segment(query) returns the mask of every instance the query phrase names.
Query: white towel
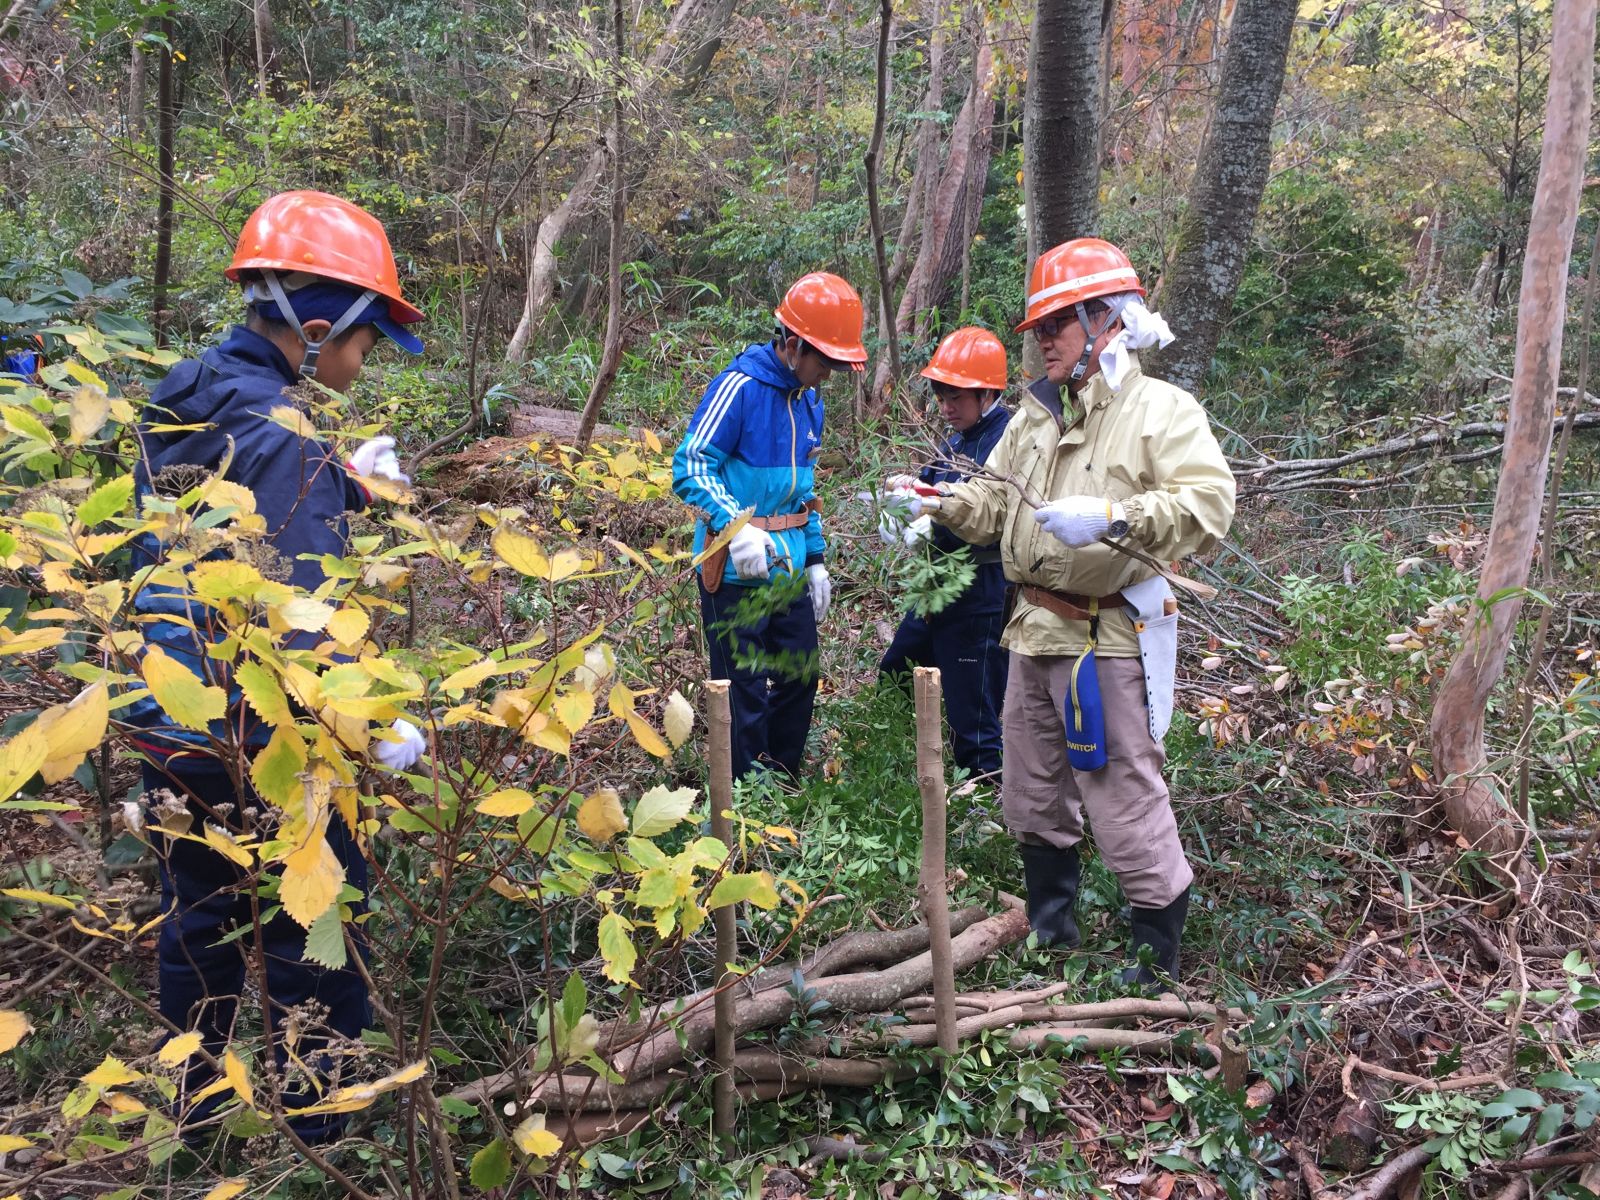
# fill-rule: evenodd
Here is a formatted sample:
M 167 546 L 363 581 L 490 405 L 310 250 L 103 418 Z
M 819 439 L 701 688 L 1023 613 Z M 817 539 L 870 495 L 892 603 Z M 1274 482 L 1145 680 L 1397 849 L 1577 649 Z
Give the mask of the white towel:
M 1130 351 L 1143 349 L 1152 346 L 1165 347 L 1175 339 L 1168 325 L 1160 315 L 1149 310 L 1136 294 L 1123 307 L 1120 314 L 1123 327 L 1102 350 L 1099 356 L 1100 368 L 1113 392 L 1119 390 L 1130 365 Z

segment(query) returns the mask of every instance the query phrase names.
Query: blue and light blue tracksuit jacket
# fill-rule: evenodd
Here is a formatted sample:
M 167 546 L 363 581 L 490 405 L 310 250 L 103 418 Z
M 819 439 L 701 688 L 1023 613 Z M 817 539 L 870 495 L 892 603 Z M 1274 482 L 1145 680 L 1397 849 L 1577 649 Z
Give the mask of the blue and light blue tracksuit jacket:
M 702 511 L 695 528 L 694 549 L 696 554 L 742 510 L 753 507 L 755 516 L 768 517 L 798 513 L 815 497 L 813 459 L 820 449 L 824 418 L 823 402 L 813 388 L 804 388 L 771 344 L 754 344 L 743 352 L 708 385 L 673 460 L 673 489 L 682 500 Z M 822 562 L 825 549 L 819 514 L 812 510 L 804 527 L 770 532 L 779 550 L 773 577 L 800 573 L 804 567 Z M 724 584 L 746 585 L 757 581 L 739 580 L 730 561 L 724 569 Z
M 235 327 L 221 345 L 176 366 L 151 394 L 151 421 L 158 423 L 207 425 L 201 431 L 162 433 L 141 429 L 143 453 L 136 472 L 136 494 L 141 504 L 154 491 L 152 480 L 173 467 L 215 469 L 232 446 L 232 460 L 224 478 L 251 489 L 279 562 L 262 573 L 313 590 L 326 579 L 320 556 L 344 557 L 349 536 L 346 511 L 363 509 L 367 498 L 326 444 L 301 437 L 265 418 L 273 406 L 291 403 L 282 393 L 299 379 L 272 341 L 241 326 Z M 145 585 L 134 597 L 134 612 L 154 619 L 142 629 L 148 644 L 159 646 L 206 682 L 226 687 L 230 698 L 228 717 L 212 724 L 211 735 L 222 740 L 231 721 L 236 737 L 248 744 L 264 744 L 271 730 L 260 725 L 219 663 L 205 656 L 205 643 L 221 640 L 221 631 L 211 628 L 210 609 L 178 587 Z M 123 719 L 141 731 L 135 742 L 155 760 L 199 752 L 209 744 L 205 734 L 178 726 L 148 694 L 128 707 Z M 162 545 L 147 533 L 133 543 L 134 579 L 163 555 Z M 317 645 L 324 636 L 301 633 L 284 639 L 287 646 Z M 172 485 L 183 491 L 200 481 L 192 478 Z

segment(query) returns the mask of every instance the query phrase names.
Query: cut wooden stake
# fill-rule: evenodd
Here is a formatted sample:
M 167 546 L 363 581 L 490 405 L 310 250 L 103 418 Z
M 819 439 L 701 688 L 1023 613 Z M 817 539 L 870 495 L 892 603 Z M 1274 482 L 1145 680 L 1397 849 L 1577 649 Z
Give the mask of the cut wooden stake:
M 731 968 L 737 956 L 734 906 L 726 905 L 713 911 L 717 957 L 717 991 L 714 997 L 714 1059 L 717 1069 L 713 1091 L 713 1132 L 729 1146 L 734 1136 L 734 1003 Z M 734 844 L 730 812 L 732 800 L 732 768 L 730 682 L 726 680 L 714 680 L 707 683 L 707 721 L 709 733 L 708 780 L 712 834 L 728 848 L 731 862 Z
M 932 961 L 935 1020 L 940 1048 L 952 1059 L 958 1048 L 957 1019 L 946 874 L 946 792 L 943 759 L 942 676 L 937 668 L 917 667 L 914 672 L 917 776 L 922 802 L 922 848 L 918 897 L 929 933 Z

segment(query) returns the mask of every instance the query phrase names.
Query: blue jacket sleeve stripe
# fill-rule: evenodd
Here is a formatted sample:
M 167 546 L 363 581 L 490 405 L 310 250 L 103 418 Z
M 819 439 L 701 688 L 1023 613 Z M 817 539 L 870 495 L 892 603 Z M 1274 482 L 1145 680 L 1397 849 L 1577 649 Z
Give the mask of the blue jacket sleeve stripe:
M 707 405 L 704 415 L 685 444 L 685 457 L 688 481 L 698 486 L 725 509 L 725 515 L 729 521 L 740 511 L 740 506 L 718 474 L 716 465 L 706 453 L 706 448 L 712 441 L 723 419 L 748 377 L 738 372 L 730 372 Z

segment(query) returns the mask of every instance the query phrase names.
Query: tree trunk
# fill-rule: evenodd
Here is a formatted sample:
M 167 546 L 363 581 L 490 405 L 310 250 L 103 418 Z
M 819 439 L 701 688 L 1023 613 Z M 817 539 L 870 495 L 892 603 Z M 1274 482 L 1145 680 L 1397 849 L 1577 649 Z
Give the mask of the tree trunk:
M 879 36 L 876 67 L 875 117 L 873 131 L 864 159 L 872 237 L 879 289 L 878 306 L 881 318 L 880 328 L 887 342 L 889 365 L 887 387 L 897 383 L 901 375 L 898 337 L 894 322 L 888 318 L 892 293 L 885 247 L 885 233 L 879 193 L 879 171 L 888 100 L 889 48 L 894 20 L 892 0 L 881 0 Z M 884 390 L 876 387 L 869 403 L 875 406 L 883 404 Z
M 937 668 L 917 667 L 914 672 L 917 777 L 922 803 L 922 848 L 917 896 L 929 931 L 937 1042 L 945 1055 L 944 1068 L 949 1071 L 958 1048 L 957 1017 L 951 941 L 946 855 L 947 835 L 947 802 L 943 752 L 944 747 L 941 674 Z
M 1094 235 L 1098 231 L 1099 137 L 1099 56 L 1103 0 L 1038 0 L 1030 40 L 1023 117 L 1023 144 L 1028 266 L 1044 250 L 1075 237 Z M 1024 344 L 1024 370 L 1030 374 L 1043 373 L 1035 339 L 1027 337 Z
M 141 27 L 130 44 L 130 57 L 128 81 L 126 130 L 128 139 L 135 144 L 143 140 L 145 129 L 144 117 L 146 101 L 146 78 L 147 56 L 141 45 L 145 30 Z
M 342 19 L 342 27 L 345 53 L 347 60 L 354 60 L 359 50 L 357 37 L 356 24 L 353 18 L 347 14 Z
M 161 18 L 161 32 L 166 44 L 160 54 L 158 72 L 158 191 L 157 236 L 152 278 L 152 314 L 156 344 L 161 347 L 168 345 L 168 316 L 167 305 L 170 279 L 175 190 L 175 162 L 174 145 L 176 108 L 173 75 L 173 25 L 170 15 Z
M 556 248 L 577 215 L 590 210 L 608 158 L 604 146 L 599 146 L 588 156 L 563 200 L 542 219 L 528 264 L 526 297 L 520 319 L 506 350 L 507 362 L 522 362 L 531 338 L 543 322 L 556 293 L 558 264 Z M 643 87 L 672 62 L 676 49 L 712 6 L 711 0 L 683 0 L 676 7 L 665 31 L 642 65 Z M 644 164 L 648 163 L 648 145 L 644 149 Z
M 1484 610 L 1469 628 L 1437 694 L 1431 724 L 1433 767 L 1446 820 L 1473 849 L 1487 856 L 1496 881 L 1519 896 L 1528 870 L 1522 852 L 1525 837 L 1488 766 L 1484 740 L 1486 701 L 1502 673 L 1522 599 L 1514 592 L 1528 584 L 1546 482 L 1560 363 L 1570 257 L 1583 181 L 1592 99 L 1596 0 L 1560 0 L 1555 4 L 1550 76 L 1542 151 L 1529 228 L 1519 301 L 1516 353 L 1504 451 L 1491 527 L 1477 593 Z
M 1288 49 L 1297 9 L 1296 0 L 1239 0 L 1229 33 L 1215 109 L 1200 152 L 1173 261 L 1164 284 L 1161 306 L 1177 340 L 1152 363 L 1151 369 L 1178 386 L 1195 393 L 1203 384 L 1246 263 L 1255 220 L 1271 167 L 1274 116 L 1283 82 Z
M 981 45 L 976 52 L 969 92 L 951 129 L 948 154 L 925 206 L 919 248 L 900 302 L 896 325 L 901 336 L 923 340 L 929 309 L 940 302 L 961 266 L 964 251 L 976 230 L 992 150 L 995 103 L 992 86 L 993 56 L 990 45 Z
M 269 91 L 269 77 L 274 56 L 274 30 L 268 0 L 252 0 L 252 11 L 257 73 L 257 96 L 261 99 L 267 98 Z
M 601 363 L 582 412 L 576 435 L 576 444 L 580 454 L 586 451 L 598 419 L 600 409 L 613 384 L 620 364 L 623 302 L 621 276 L 627 191 L 623 147 L 624 126 L 623 117 L 625 42 L 625 19 L 621 0 L 613 0 L 612 15 L 614 30 L 613 52 L 612 125 L 609 151 L 612 162 L 612 193 L 608 250 L 608 310 Z
M 1103 0 L 1039 0 L 1030 41 L 1023 124 L 1026 204 L 1030 238 L 1030 261 L 1042 251 L 1071 238 L 1093 235 L 1098 230 L 1099 56 Z

